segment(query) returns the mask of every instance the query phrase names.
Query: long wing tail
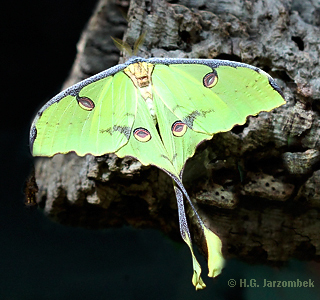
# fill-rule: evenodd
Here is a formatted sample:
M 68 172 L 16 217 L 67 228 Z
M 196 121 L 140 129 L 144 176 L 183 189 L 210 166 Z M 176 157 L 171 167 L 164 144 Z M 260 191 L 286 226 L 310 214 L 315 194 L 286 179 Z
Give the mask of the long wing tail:
M 196 216 L 199 223 L 202 229 L 206 240 L 208 252 L 208 267 L 209 271 L 208 276 L 211 277 L 215 277 L 220 274 L 222 269 L 224 265 L 224 259 L 221 251 L 222 247 L 222 243 L 219 237 L 206 227 L 196 210 L 188 194 L 183 185 L 182 180 L 182 171 L 180 174 L 180 178 L 164 170 L 173 180 L 174 184 L 174 188 L 177 200 L 180 228 L 180 232 L 183 239 L 189 247 L 192 255 L 193 263 L 193 269 L 194 271 L 192 281 L 197 290 L 205 288 L 206 286 L 203 282 L 200 276 L 201 272 L 201 268 L 194 254 L 192 247 L 192 243 L 190 234 L 187 223 L 184 205 L 183 196 L 187 199 Z

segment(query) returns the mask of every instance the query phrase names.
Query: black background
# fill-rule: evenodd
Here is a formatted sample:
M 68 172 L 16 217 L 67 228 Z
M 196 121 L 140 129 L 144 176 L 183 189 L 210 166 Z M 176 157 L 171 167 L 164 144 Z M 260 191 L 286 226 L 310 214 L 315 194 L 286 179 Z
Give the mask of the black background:
M 214 280 L 208 278 L 206 264 L 203 258 L 195 251 L 203 267 L 203 278 L 207 285 L 207 290 L 195 292 L 191 283 L 192 267 L 190 254 L 186 245 L 173 243 L 159 232 L 152 230 L 136 230 L 128 227 L 121 229 L 94 231 L 78 228 L 64 227 L 51 221 L 39 210 L 31 210 L 24 207 L 23 184 L 30 171 L 33 161 L 28 149 L 28 131 L 34 115 L 43 103 L 58 92 L 69 71 L 76 53 L 76 43 L 95 5 L 95 1 L 81 0 L 34 0 L 30 1 L 8 1 L 1 10 L 1 106 L 2 110 L 0 135 L 1 141 L 0 261 L 0 300 L 55 299 L 236 299 L 298 299 L 304 298 L 315 299 L 320 297 L 319 264 L 291 261 L 286 268 L 279 269 L 263 266 L 252 266 L 235 260 L 229 261 L 221 276 Z M 268 280 L 314 280 L 315 288 L 262 288 L 264 278 Z M 255 279 L 260 288 L 239 288 L 239 279 Z M 228 279 L 235 279 L 238 285 L 233 288 L 228 287 Z

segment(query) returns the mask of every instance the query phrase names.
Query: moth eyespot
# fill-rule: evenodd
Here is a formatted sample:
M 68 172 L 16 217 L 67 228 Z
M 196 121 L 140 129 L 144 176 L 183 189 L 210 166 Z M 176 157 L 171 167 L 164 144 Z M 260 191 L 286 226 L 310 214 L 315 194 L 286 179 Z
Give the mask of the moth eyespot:
M 187 129 L 187 125 L 184 123 L 180 121 L 177 121 L 173 123 L 172 128 L 172 132 L 174 136 L 179 137 L 183 136 L 186 133 Z
M 218 76 L 216 72 L 217 71 L 213 71 L 213 72 L 206 74 L 203 78 L 203 85 L 208 88 L 211 88 L 217 84 L 218 80 Z
M 88 111 L 94 110 L 93 109 L 95 106 L 94 102 L 90 99 L 87 97 L 81 97 L 77 98 L 78 103 L 81 108 Z
M 149 131 L 146 129 L 142 128 L 138 128 L 133 131 L 134 138 L 135 137 L 138 141 L 143 142 L 147 142 L 151 139 L 151 135 Z

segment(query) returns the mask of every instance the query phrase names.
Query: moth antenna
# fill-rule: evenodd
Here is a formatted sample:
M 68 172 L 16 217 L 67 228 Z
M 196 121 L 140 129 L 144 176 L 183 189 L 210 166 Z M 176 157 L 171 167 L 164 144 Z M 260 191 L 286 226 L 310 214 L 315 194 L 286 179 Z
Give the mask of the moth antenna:
M 129 44 L 126 42 L 118 38 L 115 38 L 111 37 L 111 38 L 113 41 L 116 47 L 121 51 L 125 53 L 129 56 L 131 57 L 133 54 L 132 50 Z
M 133 54 L 136 55 L 140 47 L 143 43 L 145 41 L 146 33 L 147 32 L 143 32 L 138 38 L 135 42 L 134 45 L 133 50 Z

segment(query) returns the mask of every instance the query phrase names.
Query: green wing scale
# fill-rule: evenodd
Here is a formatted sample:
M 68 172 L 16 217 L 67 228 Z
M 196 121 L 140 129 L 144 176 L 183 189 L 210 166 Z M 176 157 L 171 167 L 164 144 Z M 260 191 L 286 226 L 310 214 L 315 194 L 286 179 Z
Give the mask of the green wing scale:
M 160 99 L 171 109 L 173 113 L 183 121 L 191 128 L 196 131 L 206 133 L 211 135 L 218 132 L 227 131 L 237 124 L 244 124 L 248 115 L 254 115 L 258 113 L 262 110 L 268 111 L 279 105 L 280 96 L 269 83 L 269 79 L 264 72 L 258 69 L 254 70 L 244 67 L 240 67 L 220 66 L 213 71 L 209 66 L 203 65 L 197 65 L 185 64 L 183 65 L 157 65 L 152 76 L 152 81 L 154 85 L 156 99 Z M 210 74 L 214 86 L 206 88 L 204 81 L 205 76 L 210 79 Z
M 218 236 L 206 227 L 197 213 L 182 183 L 182 174 L 187 159 L 194 155 L 196 148 L 202 141 L 210 139 L 215 133 L 228 131 L 237 124 L 244 124 L 249 115 L 255 115 L 262 111 L 269 111 L 285 103 L 281 90 L 270 76 L 258 68 L 241 63 L 218 60 L 153 58 L 147 59 L 133 57 L 127 62 L 109 69 L 85 80 L 62 92 L 48 102 L 37 114 L 30 129 L 30 140 L 31 150 L 34 156 L 52 156 L 58 153 L 76 152 L 80 157 L 89 154 L 99 156 L 109 153 L 114 153 L 120 157 L 129 156 L 135 157 L 144 165 L 154 165 L 166 172 L 172 178 L 178 203 L 180 230 L 182 237 L 190 249 L 193 261 L 193 274 L 192 281 L 197 290 L 205 287 L 200 275 L 201 269 L 192 250 L 192 244 L 184 208 L 184 199 L 186 199 L 193 210 L 203 231 L 207 243 L 209 276 L 215 278 L 223 269 L 222 244 Z
M 54 102 L 36 117 L 35 123 L 35 127 L 37 135 L 32 149 L 34 156 L 52 156 L 57 153 L 67 153 L 74 150 L 78 155 L 82 156 L 88 153 L 95 155 L 101 155 L 104 153 L 112 153 L 127 143 L 137 110 L 136 91 L 130 79 L 124 74 L 120 72 L 111 77 L 105 77 L 91 84 L 85 86 L 75 95 L 68 95 Z

